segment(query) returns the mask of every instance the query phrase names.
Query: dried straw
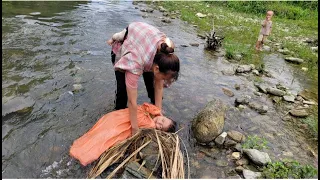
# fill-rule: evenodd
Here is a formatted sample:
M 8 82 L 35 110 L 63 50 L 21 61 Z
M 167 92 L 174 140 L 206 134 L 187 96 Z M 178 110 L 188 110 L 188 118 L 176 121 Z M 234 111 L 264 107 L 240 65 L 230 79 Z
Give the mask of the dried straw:
M 124 156 L 126 153 L 130 155 L 108 175 L 107 178 L 112 178 L 116 173 L 120 169 L 126 166 L 127 163 L 131 161 L 137 161 L 139 152 L 152 141 L 156 142 L 158 145 L 158 156 L 157 165 L 159 159 L 161 160 L 162 172 L 162 178 L 169 179 L 184 179 L 185 175 L 184 164 L 184 157 L 180 149 L 180 139 L 177 133 L 170 133 L 153 129 L 141 129 L 138 133 L 126 140 L 121 142 L 109 149 L 101 155 L 97 163 L 91 170 L 89 173 L 88 178 L 95 178 L 100 175 L 103 171 L 111 165 L 118 162 L 120 158 Z M 187 163 L 189 161 L 187 152 L 184 143 L 182 142 L 186 152 L 187 156 Z M 188 163 L 188 178 L 190 177 L 189 173 L 190 168 Z M 151 177 L 153 170 L 149 176 Z

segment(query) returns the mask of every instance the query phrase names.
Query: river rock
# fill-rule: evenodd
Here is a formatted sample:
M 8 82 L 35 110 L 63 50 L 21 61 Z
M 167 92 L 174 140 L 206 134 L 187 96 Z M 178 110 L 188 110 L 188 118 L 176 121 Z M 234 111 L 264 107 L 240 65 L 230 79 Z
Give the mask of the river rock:
M 303 104 L 313 105 L 317 105 L 317 103 L 312 101 L 303 101 Z
M 249 107 L 257 111 L 258 113 L 263 114 L 267 112 L 268 110 L 268 106 L 259 104 L 259 103 L 254 102 L 250 102 L 248 105 Z
M 260 152 L 259 150 L 253 149 L 243 149 L 243 151 L 249 158 L 251 160 L 256 164 L 262 166 L 266 165 L 269 162 L 271 162 L 271 160 L 268 154 L 264 152 Z
M 236 143 L 234 147 L 232 149 L 235 151 L 243 153 L 242 152 L 242 145 L 240 143 Z M 234 140 L 234 142 L 235 142 L 235 141 Z
M 161 164 L 160 161 L 157 164 L 158 153 L 159 149 L 158 148 L 158 143 L 157 143 L 153 141 L 150 143 L 145 147 L 141 150 L 139 154 L 140 156 L 145 162 L 144 166 L 148 169 L 151 170 L 157 170 Z
M 192 46 L 198 47 L 199 45 L 199 43 L 188 43 Z
M 242 96 L 240 97 L 235 99 L 235 105 L 236 107 L 242 104 L 243 105 L 245 105 L 249 103 L 249 98 L 245 97 L 246 96 Z
M 288 102 L 294 102 L 295 98 L 295 96 L 291 95 L 287 95 L 283 96 L 283 99 Z
M 164 18 L 160 21 L 166 23 L 171 23 L 171 20 L 167 18 Z
M 222 89 L 224 93 L 225 94 L 230 97 L 233 97 L 234 95 L 234 94 L 230 89 L 226 88 L 222 88 Z
M 237 174 L 234 175 L 226 177 L 226 179 L 243 179 Z
M 267 85 L 260 83 L 255 83 L 254 85 L 261 91 L 264 93 L 267 93 L 267 90 L 265 90 L 269 87 Z
M 261 95 L 262 97 L 262 93 L 255 91 L 254 90 L 253 94 L 260 97 Z
M 269 87 L 265 89 L 267 90 L 266 91 L 271 94 L 277 96 L 284 96 L 285 94 L 285 92 L 281 90 L 274 88 Z
M 240 85 L 239 84 L 235 84 L 234 87 L 236 90 L 240 90 Z
M 228 166 L 228 161 L 224 160 L 217 160 L 216 163 L 216 165 L 220 167 L 224 167 Z
M 246 165 L 250 164 L 249 163 L 248 159 L 244 158 L 239 159 L 237 162 L 236 160 L 236 165 L 241 166 Z
M 253 72 L 252 73 L 257 76 L 259 76 L 259 71 L 255 69 L 251 71 Z
M 233 57 L 234 59 L 235 60 L 240 61 L 242 59 L 242 55 L 241 54 L 237 54 Z
M 15 97 L 10 99 L 5 102 L 3 102 L 2 107 L 2 116 L 4 116 L 11 113 L 18 112 L 22 112 L 30 109 L 34 106 L 35 102 L 31 97 Z M 3 97 L 2 102 L 4 99 Z
M 286 57 L 285 60 L 289 62 L 300 64 L 304 62 L 304 60 L 299 58 L 291 57 Z
M 120 178 L 121 179 L 148 179 L 148 178 L 151 173 L 151 171 L 142 166 L 142 167 L 139 166 L 141 166 L 138 162 L 133 161 L 129 163 L 128 163 L 123 173 Z M 156 177 L 152 175 L 151 175 L 150 179 L 156 179 Z
M 242 166 L 237 166 L 235 169 L 236 172 L 242 173 L 244 169 Z
M 241 133 L 237 131 L 233 130 L 232 130 L 227 133 L 227 137 L 228 137 L 233 140 L 239 143 L 244 142 L 245 140 L 245 136 Z
M 267 51 L 267 52 L 271 51 L 271 50 L 270 46 L 264 45 L 262 48 L 263 51 Z
M 235 74 L 235 70 L 232 68 L 227 68 L 229 69 L 225 69 L 221 71 L 223 75 L 231 76 Z
M 224 132 L 221 134 L 216 138 L 215 138 L 214 142 L 219 145 L 223 145 L 224 142 L 227 136 L 227 134 L 228 133 Z
M 161 6 L 159 6 L 159 11 L 162 12 L 166 12 L 167 10 Z
M 252 66 L 248 65 L 239 65 L 236 70 L 237 73 L 243 73 L 250 72 L 252 70 Z
M 227 148 L 235 146 L 237 143 L 236 141 L 230 139 L 226 139 L 224 143 L 224 146 Z
M 290 110 L 289 112 L 292 116 L 299 117 L 306 117 L 310 114 L 304 109 L 292 109 L 294 110 Z
M 318 46 L 314 47 L 311 47 L 311 50 L 315 52 L 318 52 Z
M 154 9 L 150 8 L 145 8 L 147 9 L 142 8 L 141 10 L 140 8 L 140 11 L 145 12 L 151 13 L 155 10 Z
M 241 156 L 240 152 L 234 152 L 231 154 L 231 158 L 234 160 L 238 160 L 242 157 Z
M 197 13 L 196 16 L 200 18 L 203 18 L 207 16 L 207 15 L 201 13 Z
M 255 172 L 245 169 L 243 171 L 243 175 L 245 179 L 258 179 L 261 175 L 261 173 L 259 172 Z
M 73 84 L 73 91 L 78 91 L 82 89 L 83 88 L 81 84 Z
M 194 136 L 197 141 L 201 143 L 209 143 L 209 142 L 214 140 L 218 135 L 220 135 L 223 129 L 224 125 L 224 119 L 226 107 L 221 100 L 217 99 L 213 99 L 215 100 L 210 101 L 203 110 L 199 113 L 195 119 L 193 119 L 191 128 Z
M 282 49 L 278 49 L 278 53 L 279 52 L 283 54 L 286 55 L 290 54 L 290 51 L 286 48 Z

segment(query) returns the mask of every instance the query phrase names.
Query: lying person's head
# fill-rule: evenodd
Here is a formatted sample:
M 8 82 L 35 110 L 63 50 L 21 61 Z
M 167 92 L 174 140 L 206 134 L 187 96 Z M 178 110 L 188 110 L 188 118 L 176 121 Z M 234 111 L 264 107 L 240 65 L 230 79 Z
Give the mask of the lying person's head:
M 153 118 L 154 121 L 156 125 L 156 129 L 168 132 L 175 132 L 176 122 L 164 116 L 157 116 Z

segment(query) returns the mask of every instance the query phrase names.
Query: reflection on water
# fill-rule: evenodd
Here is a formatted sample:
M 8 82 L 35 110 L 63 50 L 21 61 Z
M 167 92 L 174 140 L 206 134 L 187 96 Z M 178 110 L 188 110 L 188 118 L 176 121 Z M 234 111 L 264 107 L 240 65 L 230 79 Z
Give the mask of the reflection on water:
M 105 42 L 113 33 L 121 30 L 133 21 L 144 21 L 154 25 L 167 34 L 175 43 L 177 48 L 176 52 L 181 60 L 181 74 L 178 81 L 165 91 L 163 107 L 167 114 L 177 121 L 181 129 L 180 134 L 186 144 L 191 160 L 192 178 L 224 178 L 225 174 L 223 168 L 216 165 L 216 160 L 205 157 L 200 153 L 199 148 L 192 140 L 190 132 L 190 123 L 194 116 L 213 98 L 221 98 L 228 106 L 233 107 L 234 99 L 225 95 L 221 89 L 225 87 L 233 90 L 235 97 L 245 94 L 251 95 L 254 90 L 251 83 L 245 77 L 237 76 L 221 76 L 221 70 L 230 66 L 225 60 L 214 57 L 204 51 L 202 43 L 199 47 L 185 47 L 179 46 L 193 42 L 203 42 L 196 37 L 196 30 L 182 22 L 174 19 L 172 24 L 161 23 L 159 11 L 151 14 L 149 19 L 143 19 L 139 10 L 135 9 L 131 2 L 119 1 L 104 2 L 98 1 L 82 2 L 12 2 L 4 1 L 2 9 L 2 108 L 3 113 L 2 122 L 2 174 L 4 178 L 85 178 L 90 167 L 81 167 L 79 163 L 71 159 L 68 154 L 69 148 L 73 141 L 83 134 L 104 114 L 113 110 L 115 86 L 115 79 L 110 57 L 110 48 Z M 267 136 L 271 149 L 267 152 L 276 157 L 284 151 L 292 151 L 297 159 L 307 163 L 313 160 L 297 145 L 295 136 L 291 134 L 272 107 L 272 102 L 266 98 L 256 99 L 269 106 L 270 116 L 262 117 L 248 109 L 241 112 L 236 109 L 231 108 L 226 119 L 225 131 L 232 129 L 248 134 L 259 134 Z M 143 82 L 140 78 L 138 103 L 149 102 Z M 218 152 L 221 161 L 226 161 L 226 152 Z M 241 92 L 233 89 L 236 83 L 241 85 Z M 297 84 L 297 89 L 302 85 Z

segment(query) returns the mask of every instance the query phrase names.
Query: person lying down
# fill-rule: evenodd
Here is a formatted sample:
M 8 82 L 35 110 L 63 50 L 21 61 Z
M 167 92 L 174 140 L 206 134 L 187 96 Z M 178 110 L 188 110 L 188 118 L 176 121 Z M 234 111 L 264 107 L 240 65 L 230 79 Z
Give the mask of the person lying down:
M 80 161 L 83 166 L 85 166 L 98 159 L 100 155 L 114 145 L 130 137 L 131 135 L 131 124 L 129 116 L 129 109 L 127 108 L 125 109 L 117 110 L 106 114 L 100 118 L 97 122 L 89 131 L 79 138 L 74 141 L 71 147 L 69 152 L 72 157 Z M 162 115 L 160 109 L 154 105 L 148 103 L 144 103 L 143 105 L 138 106 L 137 118 L 138 120 L 138 128 L 155 128 L 159 130 L 170 132 L 174 132 L 175 130 L 176 123 L 172 120 Z

